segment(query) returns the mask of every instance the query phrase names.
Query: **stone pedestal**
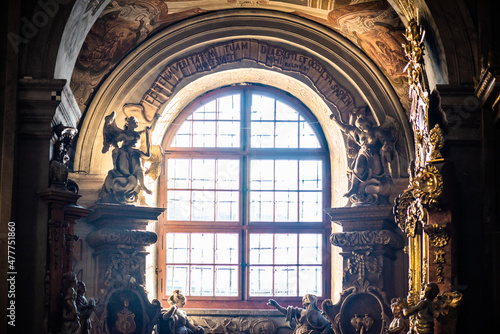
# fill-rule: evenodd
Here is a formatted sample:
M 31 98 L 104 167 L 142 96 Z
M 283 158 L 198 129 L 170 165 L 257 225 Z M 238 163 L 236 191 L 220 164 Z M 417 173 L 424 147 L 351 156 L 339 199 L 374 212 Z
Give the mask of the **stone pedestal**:
M 146 247 L 157 242 L 157 234 L 146 230 L 147 225 L 152 221 L 157 220 L 159 215 L 166 209 L 140 206 L 113 204 L 97 204 L 91 208 L 92 212 L 87 218 L 87 223 L 94 226 L 94 230 L 87 235 L 86 242 L 94 249 L 93 254 L 96 264 L 95 288 L 94 295 L 99 296 L 106 293 L 114 281 L 123 279 L 128 276 L 133 277 L 138 284 L 143 285 L 145 281 L 145 267 Z
M 355 285 L 368 284 L 386 293 L 389 298 L 396 296 L 394 275 L 395 269 L 396 252 L 404 247 L 404 239 L 398 232 L 392 213 L 392 207 L 384 206 L 353 207 L 333 208 L 326 211 L 331 218 L 332 223 L 342 225 L 342 232 L 331 234 L 331 240 L 332 244 L 341 248 L 341 254 L 343 258 L 343 278 L 342 291 L 348 289 Z

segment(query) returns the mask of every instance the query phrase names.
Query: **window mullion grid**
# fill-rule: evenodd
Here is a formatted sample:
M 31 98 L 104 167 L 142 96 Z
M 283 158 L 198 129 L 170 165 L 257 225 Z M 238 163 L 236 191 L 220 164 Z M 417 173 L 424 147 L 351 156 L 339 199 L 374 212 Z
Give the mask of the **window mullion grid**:
M 217 246 L 216 239 L 216 233 L 213 233 L 213 246 L 214 244 L 213 251 L 213 265 L 212 263 L 213 269 L 213 279 L 212 283 L 213 287 L 213 295 L 215 298 L 216 294 L 216 253 Z
M 275 296 L 275 285 L 276 261 L 276 235 L 277 234 L 273 233 L 273 252 L 272 271 L 272 296 Z
M 191 278 L 192 272 L 192 232 L 188 233 L 189 238 L 188 239 L 188 251 L 189 249 L 188 256 L 188 295 L 191 295 L 191 290 L 192 276 Z
M 248 226 L 250 201 L 249 196 L 249 168 L 250 160 L 248 155 L 251 135 L 251 103 L 250 92 L 246 89 L 242 89 L 240 97 L 240 119 L 241 123 L 240 128 L 240 143 L 242 154 L 240 158 L 240 187 L 241 191 L 240 196 L 240 223 L 242 230 L 242 236 L 239 238 L 242 244 L 240 248 L 241 256 L 240 254 L 241 264 L 240 266 L 241 274 L 238 284 L 240 284 L 241 298 L 244 300 L 248 299 L 250 286 L 249 282 L 250 270 L 248 265 L 249 261 L 249 250 L 247 250 L 249 243 L 249 237 Z
M 300 259 L 300 243 L 299 245 L 300 238 L 300 234 L 298 233 L 296 233 L 297 238 L 296 242 L 297 248 L 296 253 L 297 251 L 296 258 L 296 266 L 297 270 L 296 274 L 297 290 L 297 295 L 301 295 L 299 294 L 300 288 L 300 278 L 299 280 L 300 274 L 300 267 L 299 263 Z

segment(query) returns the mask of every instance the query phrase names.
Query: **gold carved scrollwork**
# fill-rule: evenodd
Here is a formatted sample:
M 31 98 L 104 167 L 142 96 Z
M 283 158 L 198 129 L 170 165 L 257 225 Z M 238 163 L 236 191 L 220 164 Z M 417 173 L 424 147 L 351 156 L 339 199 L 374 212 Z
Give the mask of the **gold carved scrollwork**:
M 443 133 L 439 125 L 440 124 L 435 124 L 434 128 L 430 131 L 430 135 L 429 139 L 430 143 L 430 148 L 429 159 L 432 161 L 438 161 L 443 159 L 443 157 L 441 153 L 441 149 L 443 148 L 444 144 L 444 140 Z
M 450 238 L 448 231 L 444 228 L 440 226 L 436 225 L 432 225 L 425 228 L 425 232 L 429 235 L 430 245 L 436 248 L 441 248 L 446 246 L 447 245 Z

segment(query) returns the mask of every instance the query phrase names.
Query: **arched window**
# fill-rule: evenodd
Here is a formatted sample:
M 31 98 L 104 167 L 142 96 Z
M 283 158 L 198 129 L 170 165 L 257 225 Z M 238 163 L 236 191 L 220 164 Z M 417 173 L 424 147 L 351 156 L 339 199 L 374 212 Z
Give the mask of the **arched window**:
M 218 89 L 195 100 L 177 117 L 164 139 L 164 172 L 160 185 L 160 202 L 167 208 L 160 221 L 159 264 L 158 287 L 159 297 L 164 300 L 176 289 L 180 289 L 189 299 L 189 307 L 201 307 L 224 301 L 224 307 L 248 307 L 262 303 L 263 297 L 294 301 L 307 293 L 327 298 L 330 290 L 326 283 L 330 274 L 329 243 L 329 223 L 322 210 L 330 205 L 329 158 L 324 138 L 314 117 L 298 100 L 276 89 L 254 85 L 241 85 Z

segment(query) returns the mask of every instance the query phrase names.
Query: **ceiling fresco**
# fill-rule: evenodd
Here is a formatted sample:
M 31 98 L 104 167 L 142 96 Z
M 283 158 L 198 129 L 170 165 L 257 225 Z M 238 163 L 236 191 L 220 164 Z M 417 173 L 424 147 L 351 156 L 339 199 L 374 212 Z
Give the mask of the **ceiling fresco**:
M 319 0 L 312 1 L 294 0 L 287 1 L 247 0 L 182 0 L 172 1 L 150 0 L 125 0 L 123 1 L 111 1 L 94 24 L 85 40 L 75 65 L 70 85 L 78 104 L 82 111 L 86 109 L 98 87 L 118 63 L 134 48 L 156 32 L 171 24 L 202 13 L 225 9 L 246 7 L 278 10 L 309 19 L 333 29 L 348 39 L 368 55 L 385 75 L 402 101 L 403 107 L 407 107 L 407 83 L 403 70 L 407 63 L 401 45 L 404 41 L 403 33 L 404 27 L 396 13 L 386 1 L 340 0 L 323 1 Z

